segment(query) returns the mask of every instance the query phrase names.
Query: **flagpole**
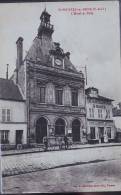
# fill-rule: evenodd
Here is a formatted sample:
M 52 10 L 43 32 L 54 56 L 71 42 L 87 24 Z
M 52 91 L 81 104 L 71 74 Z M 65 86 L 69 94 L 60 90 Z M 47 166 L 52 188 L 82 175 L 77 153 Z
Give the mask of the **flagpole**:
M 81 66 L 79 67 L 84 68 L 85 76 L 85 83 L 87 86 L 87 66 L 85 65 L 86 66 Z
M 85 77 L 86 81 L 86 86 L 87 84 L 87 68 L 85 64 L 85 75 L 86 79 Z

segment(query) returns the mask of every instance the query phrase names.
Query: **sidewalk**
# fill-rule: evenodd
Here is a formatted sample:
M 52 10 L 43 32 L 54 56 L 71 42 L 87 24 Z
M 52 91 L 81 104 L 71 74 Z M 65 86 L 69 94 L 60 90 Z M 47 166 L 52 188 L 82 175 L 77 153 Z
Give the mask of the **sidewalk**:
M 121 146 L 121 143 L 102 143 L 100 144 L 73 144 L 68 150 L 84 149 L 89 148 L 105 147 L 120 146 Z M 14 150 L 2 151 L 2 156 L 17 155 L 29 153 L 31 153 L 44 152 L 44 149 L 42 148 L 27 148 L 29 149 L 16 150 L 18 149 Z M 58 147 L 59 146 L 55 147 L 55 149 L 51 148 L 48 149 L 48 151 L 60 151 Z M 63 148 L 62 150 L 64 150 Z

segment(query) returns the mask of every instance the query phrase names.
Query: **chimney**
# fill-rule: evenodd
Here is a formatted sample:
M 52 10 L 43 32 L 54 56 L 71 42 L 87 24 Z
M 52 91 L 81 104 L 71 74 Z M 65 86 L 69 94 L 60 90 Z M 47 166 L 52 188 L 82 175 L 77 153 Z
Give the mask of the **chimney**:
M 20 36 L 16 42 L 17 48 L 17 59 L 16 64 L 16 68 L 18 71 L 23 62 L 23 38 L 21 37 Z

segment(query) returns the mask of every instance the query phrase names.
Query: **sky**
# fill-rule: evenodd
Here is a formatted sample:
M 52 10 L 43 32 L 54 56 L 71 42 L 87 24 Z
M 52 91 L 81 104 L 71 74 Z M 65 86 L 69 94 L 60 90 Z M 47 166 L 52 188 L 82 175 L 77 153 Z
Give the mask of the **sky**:
M 8 4 L 6 3 L 0 4 L 0 77 L 5 78 L 6 72 L 6 64 L 9 64 L 9 76 L 11 76 L 15 68 L 16 60 L 16 41 L 20 35 L 24 38 L 24 56 L 32 44 L 32 40 L 33 41 L 37 34 L 37 30 L 39 26 L 40 22 L 40 16 L 46 5 L 47 10 L 51 15 L 51 22 L 54 26 L 53 41 L 60 42 L 60 46 L 64 49 L 64 52 L 70 51 L 71 55 L 70 57 L 72 62 L 78 70 L 84 71 L 84 66 L 87 65 L 87 80 L 88 82 L 86 87 L 92 86 L 98 88 L 101 95 L 111 98 L 117 101 L 121 101 L 121 76 L 120 53 L 120 39 L 119 16 L 119 6 L 118 1 L 82 1 L 80 2 L 58 2 L 42 3 L 14 3 Z M 80 11 L 76 11 L 76 15 L 75 16 L 73 11 L 63 11 L 63 8 L 76 8 L 81 9 L 81 13 L 82 14 L 78 14 Z M 85 9 L 86 8 L 91 8 L 90 12 Z

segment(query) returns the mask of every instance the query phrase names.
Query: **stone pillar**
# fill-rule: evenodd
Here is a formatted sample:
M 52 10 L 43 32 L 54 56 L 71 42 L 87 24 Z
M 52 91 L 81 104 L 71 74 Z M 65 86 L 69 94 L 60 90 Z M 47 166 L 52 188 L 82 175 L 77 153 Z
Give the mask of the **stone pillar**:
M 71 91 L 70 87 L 66 85 L 63 89 L 63 104 L 66 106 L 70 106 L 71 104 Z
M 40 87 L 38 86 L 36 86 L 36 87 L 35 91 L 36 90 L 35 94 L 35 98 L 36 102 L 40 102 Z
M 107 143 L 108 142 L 108 138 L 107 131 L 106 127 L 104 127 L 104 143 Z
M 80 130 L 80 142 L 83 143 L 83 132 L 81 127 Z
M 30 100 L 33 101 L 34 101 L 35 95 L 35 85 L 34 80 L 30 80 L 29 83 L 30 81 Z
M 95 126 L 95 135 L 96 139 L 100 140 L 99 139 L 99 132 L 98 127 Z
M 78 89 L 78 105 L 80 106 L 84 106 L 85 104 L 85 99 L 84 90 L 82 89 Z
M 48 83 L 46 86 L 45 98 L 45 102 L 49 104 L 55 104 L 55 89 L 53 84 L 52 83 Z

